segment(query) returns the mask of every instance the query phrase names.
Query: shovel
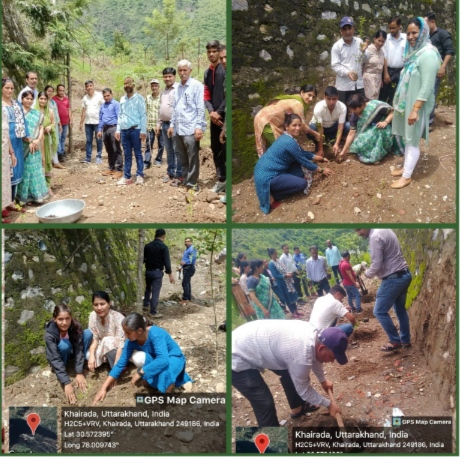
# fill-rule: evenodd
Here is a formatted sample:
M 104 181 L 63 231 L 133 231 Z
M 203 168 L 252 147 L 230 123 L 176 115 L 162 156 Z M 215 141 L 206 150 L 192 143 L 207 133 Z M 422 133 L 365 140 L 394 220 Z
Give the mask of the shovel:
M 357 276 L 357 280 L 360 286 L 362 295 L 366 295 L 368 294 L 368 290 L 364 284 L 363 281 L 360 276 Z

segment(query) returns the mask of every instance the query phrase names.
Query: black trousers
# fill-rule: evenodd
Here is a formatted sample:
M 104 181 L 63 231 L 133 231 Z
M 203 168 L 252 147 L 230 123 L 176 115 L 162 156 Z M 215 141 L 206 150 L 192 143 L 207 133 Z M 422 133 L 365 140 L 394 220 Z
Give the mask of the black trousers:
M 258 370 L 254 369 L 239 372 L 232 371 L 232 385 L 244 396 L 248 399 L 253 409 L 259 427 L 270 426 L 279 426 L 276 410 L 273 397 L 269 388 Z M 280 377 L 280 381 L 286 395 L 291 410 L 304 404 L 304 401 L 298 394 L 288 371 L 289 370 L 273 370 L 273 372 Z
M 399 82 L 401 70 L 404 68 L 392 68 L 388 67 L 388 72 L 392 81 L 388 84 L 384 84 L 384 75 L 383 78 L 383 86 L 380 91 L 379 98 L 380 101 L 386 102 L 390 105 L 393 105 L 393 100 L 397 86 Z
M 300 298 L 304 297 L 303 296 L 302 288 L 301 286 L 301 282 L 303 282 L 303 288 L 306 295 L 306 296 L 310 296 L 309 295 L 308 287 L 306 279 L 302 278 L 301 279 L 298 275 L 294 274 L 293 277 L 295 290 L 296 290 L 299 297 Z
M 191 279 L 192 277 L 195 273 L 195 266 L 191 265 L 188 265 L 183 267 L 183 276 L 182 283 L 183 293 L 182 300 L 189 301 L 192 299 L 191 284 Z
M 120 142 L 115 139 L 116 127 L 110 127 L 105 129 L 103 133 L 103 140 L 105 148 L 108 154 L 108 159 L 109 169 L 121 172 L 123 171 L 123 163 L 122 152 Z
M 364 95 L 364 88 L 355 90 L 347 91 L 342 91 L 338 90 L 338 99 L 346 105 L 351 96 L 355 94 L 360 94 Z
M 336 266 L 331 266 L 331 268 L 332 270 L 337 283 L 338 285 L 339 283 L 339 275 L 343 280 L 343 277 L 340 271 L 339 266 L 340 265 L 334 265 Z
M 145 279 L 146 277 L 146 285 L 144 299 L 144 306 L 148 306 L 150 303 L 150 313 L 155 314 L 157 309 L 159 298 L 160 292 L 162 287 L 162 283 L 164 272 L 158 268 L 154 270 L 146 270 Z
M 213 155 L 214 162 L 216 167 L 216 173 L 219 182 L 226 182 L 226 144 L 222 144 L 220 141 L 220 135 L 222 131 L 222 126 L 219 126 L 211 122 L 210 126 L 211 148 Z
M 323 291 L 327 291 L 325 292 L 328 293 L 330 292 L 330 287 L 329 282 L 327 278 L 325 278 L 318 282 L 309 281 L 310 287 L 318 284 L 318 288 L 317 292 L 319 297 L 324 296 Z

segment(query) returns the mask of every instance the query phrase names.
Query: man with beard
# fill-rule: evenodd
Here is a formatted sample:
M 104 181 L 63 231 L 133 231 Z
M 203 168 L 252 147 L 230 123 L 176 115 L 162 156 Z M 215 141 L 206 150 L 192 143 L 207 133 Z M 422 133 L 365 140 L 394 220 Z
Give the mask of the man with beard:
M 141 186 L 144 182 L 144 164 L 141 146 L 146 140 L 146 131 L 147 121 L 145 100 L 141 95 L 134 91 L 135 85 L 133 78 L 127 77 L 124 81 L 124 88 L 126 95 L 121 98 L 117 129 L 115 135 L 116 140 L 122 143 L 124 154 L 124 175 L 117 183 L 117 185 L 128 185 L 133 184 L 131 172 L 132 164 L 132 154 L 134 150 L 137 168 L 136 175 L 136 184 Z

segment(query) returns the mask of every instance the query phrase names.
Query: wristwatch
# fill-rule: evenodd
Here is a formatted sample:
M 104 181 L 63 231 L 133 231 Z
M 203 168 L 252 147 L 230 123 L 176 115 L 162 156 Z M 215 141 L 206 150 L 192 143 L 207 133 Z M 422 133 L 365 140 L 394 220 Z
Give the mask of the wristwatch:
M 142 368 L 137 368 L 136 373 L 137 371 L 138 375 L 143 376 Z

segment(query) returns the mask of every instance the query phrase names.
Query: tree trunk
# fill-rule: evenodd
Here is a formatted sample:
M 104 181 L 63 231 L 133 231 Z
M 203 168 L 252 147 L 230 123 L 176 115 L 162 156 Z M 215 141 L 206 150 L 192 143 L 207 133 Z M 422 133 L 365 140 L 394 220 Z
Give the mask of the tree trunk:
M 68 92 L 67 92 L 69 100 L 71 115 L 73 110 L 72 103 L 72 91 L 71 68 L 71 59 L 69 51 L 66 56 L 67 76 L 67 82 Z M 68 135 L 69 139 L 69 143 L 68 154 L 73 153 L 74 149 L 73 142 L 73 128 L 72 124 L 69 124 L 69 130 Z
M 137 280 L 137 292 L 136 313 L 142 314 L 143 312 L 142 308 L 143 300 L 143 265 L 144 257 L 145 235 L 145 230 L 139 228 L 138 232 L 139 240 L 138 257 Z

